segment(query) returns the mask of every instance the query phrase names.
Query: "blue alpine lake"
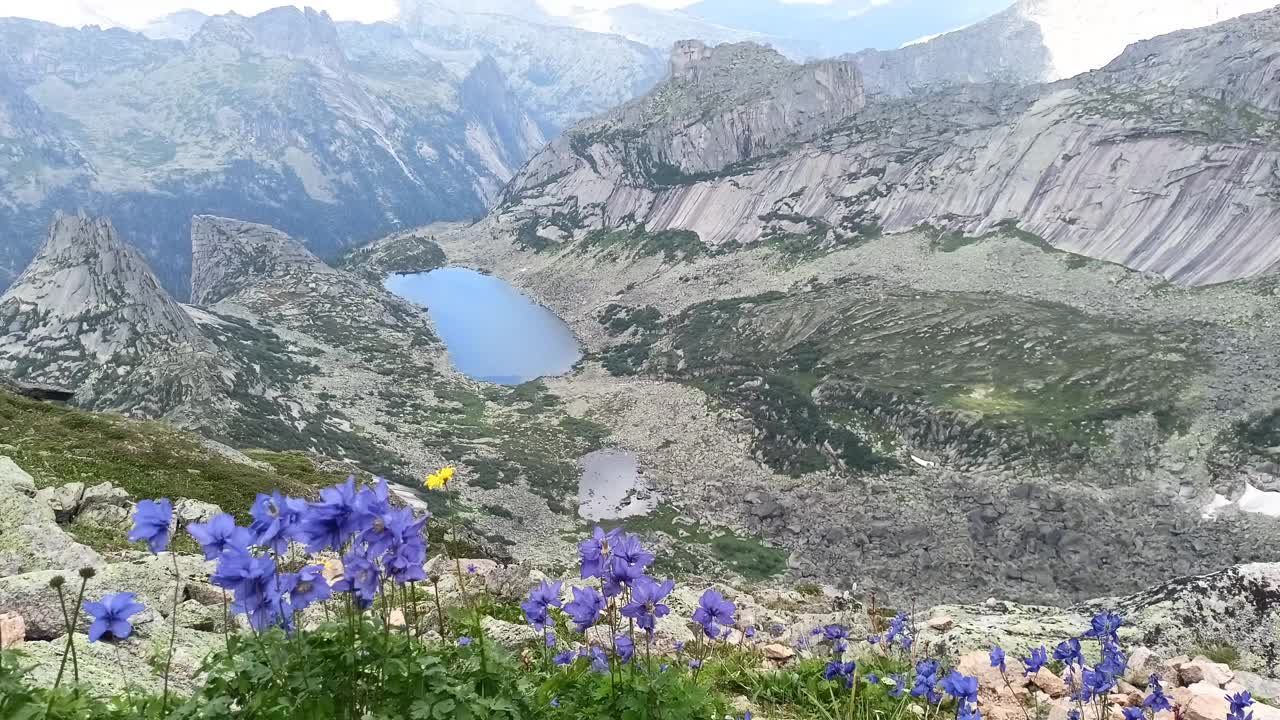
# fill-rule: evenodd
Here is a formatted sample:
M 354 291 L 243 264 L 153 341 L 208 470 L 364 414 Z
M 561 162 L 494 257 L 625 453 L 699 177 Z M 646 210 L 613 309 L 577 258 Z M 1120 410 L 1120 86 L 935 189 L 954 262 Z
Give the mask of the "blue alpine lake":
M 581 357 L 581 348 L 567 325 L 551 311 L 531 301 L 503 280 L 465 268 L 443 268 L 424 273 L 387 276 L 384 284 L 389 291 L 404 299 L 425 307 L 445 343 L 452 362 L 461 372 L 474 379 L 506 385 L 516 385 L 539 377 L 565 374 Z

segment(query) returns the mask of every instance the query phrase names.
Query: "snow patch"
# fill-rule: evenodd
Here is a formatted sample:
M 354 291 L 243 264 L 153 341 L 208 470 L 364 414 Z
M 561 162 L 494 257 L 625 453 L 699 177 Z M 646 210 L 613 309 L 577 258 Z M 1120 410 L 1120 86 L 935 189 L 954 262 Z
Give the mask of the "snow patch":
M 1201 517 L 1207 520 L 1215 518 L 1219 510 L 1233 504 L 1227 497 L 1220 494 L 1215 494 L 1213 498 L 1207 506 L 1202 510 Z
M 1244 492 L 1237 502 L 1242 511 L 1261 514 L 1273 517 L 1280 517 L 1280 492 L 1264 491 L 1257 488 L 1250 483 L 1246 483 Z

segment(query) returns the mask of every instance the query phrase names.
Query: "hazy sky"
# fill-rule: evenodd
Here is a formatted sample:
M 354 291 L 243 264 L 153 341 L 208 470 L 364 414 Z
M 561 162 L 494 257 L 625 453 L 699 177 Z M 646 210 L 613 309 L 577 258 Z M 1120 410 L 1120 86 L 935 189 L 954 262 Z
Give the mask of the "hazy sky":
M 0 0 L 0 16 L 20 16 L 73 26 L 85 24 L 140 26 L 152 19 L 183 8 L 191 8 L 210 14 L 224 13 L 231 10 L 248 15 L 290 3 L 285 0 Z M 368 22 L 390 18 L 397 13 L 397 0 L 308 0 L 304 2 L 291 3 L 301 7 L 305 5 L 328 11 L 336 20 L 354 20 Z M 682 7 L 690 4 L 695 0 L 539 0 L 551 12 L 562 12 L 576 6 L 595 9 L 635 2 L 666 8 Z M 789 2 L 828 4 L 834 0 L 783 0 Z M 891 0 L 868 0 L 872 5 Z

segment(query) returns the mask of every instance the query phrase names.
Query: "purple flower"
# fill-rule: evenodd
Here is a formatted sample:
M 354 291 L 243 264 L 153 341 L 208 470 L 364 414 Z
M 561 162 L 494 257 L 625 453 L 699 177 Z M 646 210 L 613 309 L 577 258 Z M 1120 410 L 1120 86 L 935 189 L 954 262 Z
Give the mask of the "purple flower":
M 605 600 L 599 592 L 593 588 L 585 588 L 573 587 L 572 591 L 574 599 L 564 606 L 564 610 L 574 622 L 579 632 L 584 632 L 597 621 L 605 605 Z
M 941 688 L 949 695 L 964 703 L 977 703 L 978 683 L 977 677 L 965 676 L 953 669 L 941 682 Z
M 720 592 L 708 588 L 699 599 L 699 605 L 692 615 L 692 620 L 702 626 L 708 637 L 714 639 L 719 635 L 718 626 L 723 625 L 727 626 L 733 624 L 737 606 L 724 598 Z
M 842 663 L 838 661 L 829 661 L 824 671 L 823 676 L 824 680 L 831 681 L 846 678 L 851 676 L 856 667 L 856 663 L 852 662 Z
M 1164 691 L 1159 676 L 1152 674 L 1149 679 L 1149 694 L 1143 701 L 1143 706 L 1150 709 L 1153 713 L 1170 710 L 1172 709 L 1172 705 Z
M 553 661 L 556 666 L 567 666 L 573 663 L 576 654 L 571 650 L 566 650 L 560 653 L 555 656 Z
M 1067 720 L 1081 720 L 1081 712 L 1077 709 L 1072 709 L 1067 712 Z
M 1079 639 L 1071 638 L 1073 639 L 1065 640 L 1055 647 L 1053 654 L 1054 659 L 1062 662 L 1068 665 L 1077 664 L 1084 666 L 1084 658 Z
M 690 669 L 697 669 L 702 667 L 702 660 L 694 658 L 696 659 L 690 659 L 687 664 Z
M 593 537 L 578 545 L 582 563 L 581 568 L 581 578 L 585 579 L 593 577 L 603 578 L 612 552 L 612 545 L 621 532 L 618 528 L 607 533 L 597 526 L 593 531 Z
M 1115 677 L 1105 672 L 1089 668 L 1084 668 L 1081 675 L 1082 682 L 1081 693 L 1081 701 L 1088 702 L 1094 698 L 1103 696 L 1109 693 L 1116 685 Z
M 560 707 L 560 703 L 558 699 L 553 697 L 549 702 L 550 706 L 555 707 Z
M 602 649 L 597 647 L 591 647 L 588 652 L 591 662 L 591 670 L 599 674 L 604 674 L 609 672 L 610 668 L 608 657 Z
M 936 660 L 926 659 L 918 662 L 916 666 L 916 673 L 915 682 L 911 691 L 911 697 L 927 697 L 934 693 L 933 688 L 937 684 L 940 667 Z
M 904 676 L 901 674 L 895 674 L 890 677 L 890 680 L 893 686 L 889 692 L 892 697 L 898 698 L 903 694 L 906 688 L 906 684 Z
M 1001 673 L 1006 673 L 1006 654 L 999 646 L 993 646 L 990 651 L 990 666 L 999 669 Z
M 300 612 L 315 602 L 322 601 L 331 597 L 333 591 L 323 576 L 323 567 L 319 565 L 310 565 L 302 568 L 296 573 L 283 576 L 280 581 L 282 591 L 288 593 L 289 605 L 294 612 Z
M 561 607 L 562 603 L 560 596 L 563 583 L 559 581 L 554 583 L 544 580 L 540 585 L 532 590 L 529 599 L 521 604 L 526 619 L 536 630 L 542 630 L 551 624 L 549 617 L 549 608 L 556 607 Z
M 378 592 L 380 584 L 380 578 L 377 566 L 363 554 L 354 550 L 349 552 L 342 558 L 343 566 L 343 577 L 332 586 L 333 591 L 352 593 L 361 608 L 366 608 L 371 605 Z
M 1110 640 L 1103 640 L 1101 660 L 1096 667 L 1098 671 L 1114 677 L 1123 675 L 1127 666 L 1127 659 L 1117 643 Z
M 1122 713 L 1124 720 L 1144 720 L 1145 716 L 1145 711 L 1140 707 L 1122 707 Z
M 556 647 L 557 641 L 556 636 L 554 632 L 547 632 L 544 639 L 544 643 L 546 647 L 552 649 Z
M 910 618 L 904 613 L 900 612 L 895 617 L 890 620 L 889 628 L 885 636 L 884 641 L 885 645 L 891 645 L 897 640 L 905 650 L 910 648 L 911 642 L 909 624 Z
M 868 635 L 866 640 L 868 644 L 873 646 L 878 645 L 881 641 L 881 637 L 878 635 Z
M 459 646 L 466 647 L 472 644 L 472 639 L 469 637 L 463 636 L 458 638 L 457 643 Z
M 982 720 L 982 715 L 975 704 L 961 704 L 957 710 L 957 720 Z
M 1111 611 L 1103 611 L 1093 616 L 1091 620 L 1091 629 L 1082 635 L 1085 638 L 1099 640 L 1109 640 L 1119 643 L 1118 630 L 1123 623 L 1123 618 Z
M 634 655 L 635 648 L 634 643 L 629 635 L 620 635 L 615 638 L 615 643 L 616 653 L 620 661 L 624 664 L 630 662 Z
M 372 486 L 364 486 L 357 492 L 353 506 L 356 514 L 360 516 L 362 524 L 366 526 L 376 517 L 385 514 L 390 510 L 389 497 L 389 489 L 387 481 L 383 478 L 376 477 Z
M 253 543 L 258 546 L 270 549 L 278 555 L 282 555 L 287 551 L 289 541 L 292 537 L 294 527 L 300 520 L 306 509 L 306 503 L 299 499 L 287 498 L 276 490 L 270 495 L 258 494 L 249 514 L 254 518 L 249 528 L 254 537 Z
M 683 653 L 686 645 L 685 641 L 676 641 L 674 644 L 674 649 L 677 654 Z
M 298 539 L 306 544 L 308 551 L 316 552 L 329 548 L 340 552 L 348 539 L 364 527 L 364 521 L 371 518 L 357 510 L 357 494 L 354 475 L 342 483 L 320 491 L 321 501 L 317 503 L 310 503 L 298 527 Z
M 674 582 L 669 579 L 660 584 L 647 576 L 643 576 L 632 585 L 631 601 L 621 609 L 621 615 L 634 619 L 639 627 L 650 632 L 654 631 L 657 619 L 670 614 L 670 608 L 661 602 L 674 588 Z
M 375 518 L 372 525 L 362 533 L 362 537 L 367 537 L 366 553 L 369 558 L 381 556 L 386 574 L 399 585 L 426 579 L 424 568 L 427 554 L 426 537 L 422 531 L 430 515 L 417 516 L 408 508 L 387 511 Z
M 105 596 L 97 602 L 84 602 L 83 609 L 94 619 L 88 630 L 88 642 L 96 642 L 101 639 L 114 640 L 124 640 L 132 634 L 133 628 L 128 619 L 146 608 L 135 601 L 136 593 L 124 592 Z
M 1230 704 L 1230 709 L 1227 715 L 1227 720 L 1252 720 L 1253 714 L 1251 711 L 1246 713 L 1246 709 L 1253 705 L 1254 701 L 1248 691 L 1242 691 L 1237 693 L 1226 695 L 1225 698 Z
M 869 685 L 877 685 L 880 681 L 880 677 L 875 673 L 867 674 L 866 681 Z
M 250 529 L 238 527 L 231 515 L 223 513 L 213 517 L 209 522 L 189 525 L 187 531 L 201 547 L 206 560 L 214 560 L 229 546 L 246 549 L 252 540 Z
M 755 637 L 756 631 L 754 626 L 748 626 L 743 632 L 745 638 L 750 639 Z
M 834 642 L 838 640 L 847 639 L 848 635 L 847 629 L 840 625 L 834 624 L 823 627 L 823 633 L 826 640 Z
M 1027 676 L 1035 674 L 1043 667 L 1048 664 L 1048 654 L 1046 649 L 1043 645 L 1032 650 L 1030 656 L 1023 659 Z
M 269 557 L 254 557 L 246 553 L 233 553 L 224 553 L 219 566 L 219 572 L 223 571 L 223 565 L 231 565 L 238 578 L 233 588 L 233 612 L 244 613 L 255 630 L 261 631 L 274 625 L 281 619 L 287 620 L 292 613 L 283 599 L 275 561 Z
M 172 519 L 172 504 L 167 498 L 158 500 L 143 500 L 138 503 L 133 517 L 134 525 L 128 536 L 130 542 L 145 541 L 153 554 L 166 551 L 169 540 L 169 526 Z
M 474 564 L 468 564 L 466 569 L 468 574 L 475 575 L 478 571 L 478 567 Z

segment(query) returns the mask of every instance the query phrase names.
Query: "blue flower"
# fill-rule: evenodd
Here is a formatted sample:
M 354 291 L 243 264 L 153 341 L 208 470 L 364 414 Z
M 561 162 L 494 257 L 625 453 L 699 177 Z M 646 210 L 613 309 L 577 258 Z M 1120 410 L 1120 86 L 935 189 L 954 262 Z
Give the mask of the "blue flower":
M 353 549 L 342 558 L 343 568 L 343 577 L 334 584 L 332 589 L 336 592 L 346 592 L 352 594 L 361 608 L 366 608 L 371 605 L 378 592 L 381 580 L 377 566 L 367 556 Z
M 571 650 L 566 650 L 556 655 L 553 660 L 554 664 L 558 666 L 567 666 L 572 664 L 575 659 L 575 653 Z
M 823 632 L 825 639 L 833 642 L 839 640 L 849 638 L 846 628 L 840 625 L 832 624 L 824 627 Z
M 990 666 L 999 669 L 1001 673 L 1006 673 L 1006 654 L 999 646 L 993 646 L 990 651 Z
M 252 535 L 249 529 L 238 527 L 233 516 L 223 513 L 213 517 L 209 522 L 189 525 L 187 531 L 201 547 L 206 560 L 215 560 L 228 546 L 244 549 L 252 542 Z
M 1145 716 L 1145 711 L 1140 707 L 1122 707 L 1122 713 L 1124 720 L 1144 720 Z
M 618 635 L 615 639 L 616 654 L 622 663 L 628 663 L 634 655 L 634 643 L 629 635 Z
M 976 704 L 966 704 L 959 705 L 957 712 L 957 720 L 982 720 L 982 716 Z
M 699 599 L 699 604 L 692 616 L 692 620 L 702 626 L 706 635 L 713 640 L 719 636 L 719 626 L 733 625 L 737 606 L 724 598 L 720 592 L 708 588 Z
M 1072 709 L 1067 712 L 1067 720 L 1081 720 L 1081 712 L 1077 709 Z
M 275 561 L 269 557 L 254 557 L 247 554 L 227 553 L 222 556 L 222 563 L 235 564 L 240 577 L 233 588 L 232 611 L 245 614 L 254 629 L 260 631 L 267 629 L 283 619 L 287 622 L 292 612 L 283 601 L 283 592 L 280 585 Z
M 1149 709 L 1154 713 L 1173 709 L 1172 705 L 1164 691 L 1159 676 L 1152 674 L 1149 679 L 1149 694 L 1143 701 L 1143 706 Z
M 880 644 L 882 638 L 878 635 L 867 635 L 867 644 L 874 646 Z
M 159 553 L 167 549 L 170 534 L 169 527 L 172 517 L 172 504 L 167 498 L 158 500 L 142 500 L 137 504 L 133 518 L 134 525 L 127 538 L 129 542 L 145 541 L 151 553 Z
M 615 552 L 609 562 L 603 585 L 604 594 L 608 597 L 615 597 L 622 594 L 624 588 L 631 586 L 641 578 L 647 577 L 645 573 L 646 569 L 645 565 L 629 563 Z
M 847 684 L 852 683 L 852 675 L 856 667 L 856 663 L 852 661 L 846 663 L 842 663 L 838 661 L 829 661 L 823 673 L 823 679 L 829 681 L 842 680 Z
M 591 662 L 591 670 L 599 674 L 604 674 L 610 672 L 610 667 L 607 655 L 600 647 L 591 647 L 588 652 Z
M 632 618 L 640 628 L 650 632 L 654 631 L 657 619 L 670 614 L 670 608 L 661 602 L 674 590 L 674 581 L 667 580 L 660 584 L 647 576 L 638 579 L 631 587 L 631 601 L 621 609 L 621 614 L 625 617 Z
M 526 619 L 536 630 L 542 630 L 551 624 L 549 617 L 549 608 L 556 607 L 561 607 L 562 603 L 560 596 L 563 583 L 559 581 L 554 583 L 544 580 L 539 586 L 531 590 L 529 599 L 521 604 Z
M 909 650 L 911 646 L 912 642 L 908 625 L 910 621 L 909 616 L 904 613 L 900 612 L 890 621 L 889 629 L 885 635 L 884 641 L 885 645 L 892 645 L 896 639 L 902 646 L 904 650 Z
M 1117 643 L 1110 640 L 1103 640 L 1101 660 L 1096 667 L 1097 671 L 1113 676 L 1122 676 L 1127 666 L 1127 659 Z
M 690 659 L 687 664 L 690 669 L 697 669 L 702 667 L 702 660 L 694 658 L 696 659 Z
M 1077 664 L 1082 666 L 1085 662 L 1079 639 L 1072 638 L 1068 640 L 1064 640 L 1055 647 L 1053 654 L 1054 659 L 1062 662 L 1068 665 Z
M 936 660 L 924 659 L 917 663 L 915 671 L 915 681 L 910 693 L 912 697 L 926 697 L 934 694 L 933 688 L 937 684 L 940 667 Z
M 564 610 L 574 622 L 578 631 L 583 633 L 588 628 L 595 624 L 604 608 L 605 600 L 598 590 L 591 588 L 585 588 L 573 587 L 572 591 L 574 599 L 564 606 Z
M 880 681 L 880 677 L 875 673 L 867 674 L 866 680 L 868 684 L 873 685 L 877 685 Z
M 317 503 L 309 503 L 297 531 L 298 539 L 306 544 L 308 551 L 318 552 L 327 548 L 340 552 L 350 537 L 364 528 L 364 521 L 373 519 L 357 510 L 357 494 L 354 475 L 342 483 L 320 491 L 321 501 Z
M 1097 697 L 1106 696 L 1117 684 L 1114 676 L 1096 669 L 1084 668 L 1081 675 L 1082 685 L 1080 690 L 1081 700 L 1086 703 Z
M 1046 649 L 1043 645 L 1032 650 L 1030 656 L 1023 659 L 1027 676 L 1035 674 L 1048 663 L 1048 654 Z
M 891 682 L 893 686 L 889 692 L 892 697 L 899 698 L 906 691 L 906 686 L 905 677 L 901 674 L 895 674 L 890 677 Z
M 1225 698 L 1230 704 L 1230 709 L 1227 715 L 1227 720 L 1252 720 L 1253 714 L 1251 711 L 1246 713 L 1246 709 L 1253 705 L 1254 701 L 1248 691 L 1242 691 L 1234 694 L 1226 695 Z
M 612 552 L 611 546 L 620 534 L 620 529 L 616 529 L 607 533 L 597 526 L 593 531 L 593 536 L 579 545 L 579 551 L 582 563 L 581 568 L 581 579 L 593 578 L 603 578 Z
M 88 642 L 95 642 L 104 638 L 117 641 L 127 639 L 134 630 L 128 619 L 146 608 L 135 601 L 136 593 L 123 592 L 104 596 L 97 602 L 85 602 L 82 609 L 94 619 L 88 630 Z
M 372 486 L 364 486 L 357 492 L 353 506 L 355 513 L 361 517 L 362 524 L 366 527 L 375 518 L 386 513 L 390 510 L 389 497 L 389 487 L 387 482 L 384 478 L 376 477 Z
M 556 647 L 557 641 L 556 636 L 554 632 L 547 632 L 544 641 L 545 646 L 552 649 Z
M 686 645 L 685 641 L 676 641 L 674 644 L 674 649 L 677 654 L 683 653 Z
M 278 555 L 283 555 L 288 549 L 288 543 L 292 538 L 294 526 L 299 522 L 306 509 L 306 503 L 299 499 L 287 498 L 275 490 L 271 495 L 258 494 L 250 512 L 253 519 L 249 529 L 254 535 L 254 545 L 270 549 Z
M 302 568 L 297 573 L 281 576 L 281 591 L 288 593 L 289 605 L 294 612 L 300 612 L 313 603 L 325 600 L 331 597 L 333 591 L 323 575 L 323 567 L 319 565 L 310 565 Z
M 1082 636 L 1087 639 L 1119 641 L 1118 634 L 1118 629 L 1124 622 L 1122 617 L 1110 611 L 1103 611 L 1093 616 L 1091 620 L 1091 628 Z
M 560 703 L 558 699 L 553 697 L 549 702 L 550 706 L 555 707 L 560 707 Z
M 424 569 L 427 555 L 427 543 L 423 529 L 430 515 L 415 516 L 411 510 L 406 509 L 392 510 L 382 515 L 386 536 L 381 540 L 390 544 L 382 559 L 386 574 L 399 585 L 427 579 Z M 371 555 L 375 556 L 380 553 L 370 550 Z
M 966 676 L 953 669 L 941 682 L 941 687 L 944 692 L 963 703 L 977 703 L 978 682 L 976 677 Z
M 457 643 L 459 646 L 466 647 L 472 644 L 472 639 L 469 637 L 463 636 L 458 638 Z

